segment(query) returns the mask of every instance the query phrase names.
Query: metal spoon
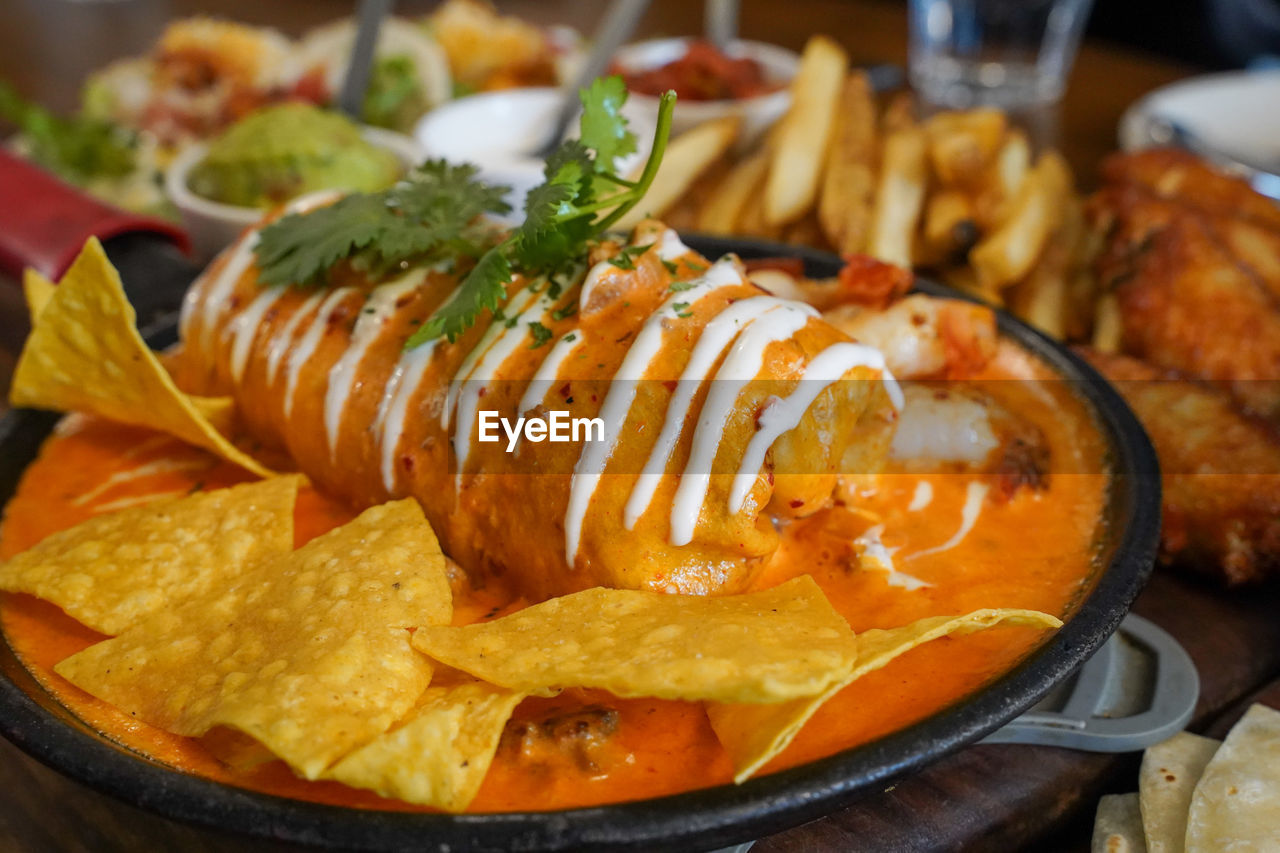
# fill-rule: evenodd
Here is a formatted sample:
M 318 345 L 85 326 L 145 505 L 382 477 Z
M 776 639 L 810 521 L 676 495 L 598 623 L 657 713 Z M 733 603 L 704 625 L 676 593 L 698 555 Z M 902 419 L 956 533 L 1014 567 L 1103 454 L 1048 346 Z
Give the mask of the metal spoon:
M 707 38 L 719 51 L 724 52 L 737 39 L 739 11 L 739 0 L 705 0 L 704 11 L 704 31 Z
M 362 114 L 365 95 L 370 81 L 374 54 L 382 21 L 390 12 L 394 0 L 360 0 L 357 14 L 358 24 L 350 58 L 338 100 L 339 109 L 357 122 Z
M 535 152 L 535 156 L 547 158 L 559 144 L 568 125 L 579 109 L 578 92 L 603 73 L 617 49 L 629 38 L 649 4 L 649 0 L 613 0 L 593 37 L 592 50 L 573 79 L 562 85 L 560 103 L 555 120 L 543 145 Z

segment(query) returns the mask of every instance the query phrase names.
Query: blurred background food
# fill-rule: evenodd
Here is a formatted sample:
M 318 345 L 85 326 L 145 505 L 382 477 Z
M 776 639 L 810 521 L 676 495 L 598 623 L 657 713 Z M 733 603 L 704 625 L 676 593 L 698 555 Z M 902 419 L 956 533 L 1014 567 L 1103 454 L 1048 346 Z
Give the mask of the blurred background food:
M 0 81 L 0 118 L 19 130 L 9 144 L 72 183 L 127 209 L 173 217 L 177 214 L 163 190 L 162 172 L 186 145 L 208 139 L 266 105 L 299 100 L 330 108 L 341 85 L 355 32 L 352 19 L 320 25 L 294 40 L 274 29 L 219 18 L 193 17 L 172 20 L 146 54 L 119 59 L 90 74 L 83 85 L 79 107 L 73 114 L 61 117 L 23 99 L 13 87 Z M 370 83 L 359 118 L 368 125 L 407 133 L 427 111 L 453 97 L 517 86 L 556 85 L 572 67 L 579 50 L 578 37 L 570 27 L 542 28 L 500 13 L 491 5 L 480 0 L 448 0 L 420 17 L 390 17 L 380 28 Z

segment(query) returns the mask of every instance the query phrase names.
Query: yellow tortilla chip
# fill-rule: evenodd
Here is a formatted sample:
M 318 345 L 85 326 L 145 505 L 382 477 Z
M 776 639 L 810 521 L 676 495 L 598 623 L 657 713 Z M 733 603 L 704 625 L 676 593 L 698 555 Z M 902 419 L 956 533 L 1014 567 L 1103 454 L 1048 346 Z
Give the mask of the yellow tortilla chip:
M 28 267 L 23 270 L 22 286 L 29 313 L 30 324 L 34 328 L 39 315 L 53 297 L 56 287 L 54 283 L 33 268 Z
M 900 655 L 922 644 L 948 635 L 976 632 L 999 624 L 1020 625 L 1041 628 L 1058 627 L 1063 623 L 1054 617 L 1037 611 L 1009 609 L 983 609 L 966 615 L 927 618 L 903 627 L 887 630 L 869 630 L 857 636 L 856 664 L 846 676 L 824 690 L 821 694 L 773 705 L 709 704 L 707 710 L 713 729 L 735 766 L 735 783 L 745 781 L 784 749 L 821 705 L 852 683 L 868 673 L 881 668 Z
M 293 509 L 301 477 L 279 477 L 140 506 L 91 519 L 52 535 L 0 565 L 0 590 L 33 594 L 55 604 L 83 624 L 105 634 L 118 634 L 155 612 L 223 587 L 259 560 L 288 554 L 293 548 Z
M 429 683 L 432 665 L 410 647 L 409 628 L 451 620 L 451 595 L 439 546 L 416 501 L 409 499 L 376 507 L 286 556 L 263 562 L 211 593 L 157 613 L 113 639 L 99 643 L 59 663 L 54 670 L 84 690 L 157 727 L 181 735 L 200 736 L 219 724 L 253 736 L 305 778 L 317 779 L 335 760 L 378 736 L 407 714 Z
M 432 658 L 492 684 L 527 693 L 570 687 L 602 688 L 618 696 L 742 702 L 773 702 L 816 694 L 844 676 L 856 658 L 855 638 L 844 619 L 833 609 L 813 579 L 805 575 L 769 590 L 742 595 L 715 597 L 597 588 L 546 601 L 491 622 L 459 627 L 422 628 L 415 633 L 413 645 Z
M 429 687 L 405 722 L 341 759 L 325 776 L 351 786 L 370 789 L 383 796 L 453 812 L 464 811 L 479 790 L 496 751 L 506 723 L 524 695 L 478 682 L 449 687 Z
M 1190 853 L 1206 851 L 1231 851 L 1235 853 L 1270 853 L 1280 849 L 1280 711 L 1255 703 L 1233 727 L 1205 768 L 1192 796 L 1187 823 L 1185 849 Z
M 66 411 L 83 411 L 125 423 L 157 429 L 212 452 L 262 477 L 272 473 L 225 438 L 178 388 L 135 329 L 136 315 L 125 295 L 119 278 L 96 238 L 91 238 L 48 300 L 26 342 L 14 374 L 10 396 L 11 404 Z

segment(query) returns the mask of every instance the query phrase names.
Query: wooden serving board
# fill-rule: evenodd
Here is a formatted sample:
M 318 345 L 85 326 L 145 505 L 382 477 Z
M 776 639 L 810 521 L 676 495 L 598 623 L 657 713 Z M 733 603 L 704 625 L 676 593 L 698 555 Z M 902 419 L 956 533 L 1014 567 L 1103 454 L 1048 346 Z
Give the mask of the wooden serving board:
M 1088 849 L 1075 846 L 1090 822 L 1100 794 L 1136 789 L 1139 754 L 1098 754 L 1051 747 L 1016 745 L 976 745 L 949 757 L 886 790 L 819 821 L 759 841 L 751 853 L 862 851 L 1010 851 L 1022 849 Z M 1201 695 L 1191 727 L 1221 737 L 1251 700 L 1280 706 L 1280 588 L 1274 584 L 1262 591 L 1229 593 L 1158 570 L 1133 609 L 1170 632 L 1191 655 L 1201 678 Z

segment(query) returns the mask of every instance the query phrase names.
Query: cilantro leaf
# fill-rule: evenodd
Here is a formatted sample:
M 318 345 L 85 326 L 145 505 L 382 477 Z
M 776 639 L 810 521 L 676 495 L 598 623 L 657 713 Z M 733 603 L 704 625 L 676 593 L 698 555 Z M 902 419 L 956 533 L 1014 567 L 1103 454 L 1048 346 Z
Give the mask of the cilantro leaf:
M 321 283 L 330 268 L 340 261 L 369 246 L 384 235 L 392 218 L 381 195 L 348 195 L 333 204 L 301 214 L 289 214 L 262 229 L 255 250 L 263 285 L 304 285 Z
M 597 170 L 607 172 L 614 171 L 617 159 L 637 151 L 635 135 L 629 132 L 627 119 L 620 112 L 627 97 L 627 91 L 623 79 L 617 75 L 596 79 L 587 89 L 581 90 L 580 95 L 584 108 L 580 120 L 580 136 L 582 145 L 594 151 Z
M 478 178 L 478 169 L 470 164 L 451 165 L 441 160 L 429 160 L 409 173 L 404 180 L 384 192 L 346 196 L 335 203 L 303 213 L 286 215 L 262 229 L 255 249 L 262 283 L 305 286 L 322 285 L 333 268 L 345 260 L 378 276 L 404 262 L 430 258 L 447 251 L 478 257 L 493 241 L 473 225 L 483 213 L 508 213 L 511 207 L 503 200 L 508 188 L 484 185 Z
M 405 348 L 410 349 L 443 335 L 452 342 L 472 325 L 481 310 L 488 309 L 494 311 L 499 309 L 506 294 L 506 284 L 512 279 L 512 269 L 500 245 L 486 252 L 459 286 L 458 296 L 436 311 L 429 322 L 420 327 L 406 342 Z
M 551 330 L 538 321 L 532 321 L 527 323 L 533 338 L 533 342 L 529 348 L 532 349 L 537 349 L 549 342 L 553 334 Z

